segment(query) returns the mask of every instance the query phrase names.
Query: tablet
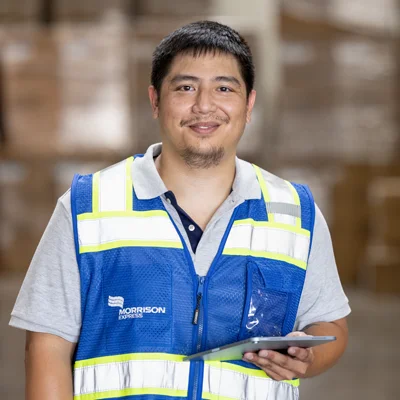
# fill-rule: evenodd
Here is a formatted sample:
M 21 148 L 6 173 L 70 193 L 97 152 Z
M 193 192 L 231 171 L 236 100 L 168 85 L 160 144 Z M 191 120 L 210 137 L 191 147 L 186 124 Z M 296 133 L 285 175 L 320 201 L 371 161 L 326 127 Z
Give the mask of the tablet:
M 290 347 L 298 347 L 307 348 L 337 340 L 335 336 L 287 336 L 285 337 L 254 337 L 241 341 L 223 346 L 198 353 L 185 357 L 182 361 L 195 361 L 199 360 L 210 361 L 223 361 L 242 360 L 243 354 L 247 352 L 257 352 L 264 349 L 269 350 L 275 350 L 279 351 L 288 349 Z

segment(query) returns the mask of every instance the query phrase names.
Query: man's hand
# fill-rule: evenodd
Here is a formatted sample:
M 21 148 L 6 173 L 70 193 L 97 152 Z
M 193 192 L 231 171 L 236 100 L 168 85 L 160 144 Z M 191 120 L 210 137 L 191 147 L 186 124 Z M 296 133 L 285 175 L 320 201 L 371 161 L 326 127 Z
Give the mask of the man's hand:
M 285 355 L 275 351 L 269 350 L 262 350 L 258 353 L 245 353 L 244 358 L 243 359 L 256 365 L 265 371 L 267 375 L 273 379 L 278 381 L 304 377 L 307 371 L 314 360 L 313 348 L 307 348 L 291 347 L 287 350 L 289 355 Z M 304 332 L 292 332 L 286 336 L 311 336 L 304 333 Z
M 286 336 L 336 336 L 336 341 L 306 349 L 295 347 L 288 348 L 288 355 L 284 355 L 274 351 L 267 351 L 263 350 L 258 353 L 246 353 L 243 359 L 256 365 L 265 371 L 273 380 L 289 380 L 295 378 L 311 377 L 320 374 L 333 366 L 338 360 L 343 353 L 347 345 L 348 335 L 347 323 L 345 318 L 329 322 L 317 322 L 304 327 L 304 332 L 293 332 Z M 247 358 L 251 354 L 251 359 Z

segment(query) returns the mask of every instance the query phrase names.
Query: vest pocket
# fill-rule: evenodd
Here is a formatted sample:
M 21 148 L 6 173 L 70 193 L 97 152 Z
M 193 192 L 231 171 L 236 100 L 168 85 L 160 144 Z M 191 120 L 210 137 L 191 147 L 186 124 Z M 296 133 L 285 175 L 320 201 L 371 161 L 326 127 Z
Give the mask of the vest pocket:
M 172 272 L 166 265 L 150 264 L 152 265 L 129 265 L 110 268 L 109 277 L 103 276 L 103 293 L 105 305 L 107 347 L 108 351 L 120 353 L 139 352 L 163 352 L 170 348 L 172 340 L 172 306 L 171 302 L 172 296 Z
M 241 325 L 239 336 L 239 340 L 243 340 L 250 337 L 263 336 L 282 336 L 283 326 L 285 321 L 288 305 L 290 302 L 290 293 L 285 292 L 274 289 L 271 284 L 268 284 L 264 275 L 257 264 L 250 262 L 247 267 L 246 300 Z

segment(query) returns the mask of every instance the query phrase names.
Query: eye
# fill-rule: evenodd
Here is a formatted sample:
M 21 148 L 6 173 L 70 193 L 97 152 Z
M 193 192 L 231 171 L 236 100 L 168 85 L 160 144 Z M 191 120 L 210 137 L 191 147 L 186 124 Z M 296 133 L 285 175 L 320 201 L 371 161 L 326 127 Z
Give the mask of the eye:
M 232 92 L 232 90 L 230 88 L 226 87 L 219 87 L 219 88 L 218 90 L 222 92 Z
M 179 89 L 176 90 L 181 91 L 191 91 L 195 89 L 192 86 L 188 85 L 184 85 L 177 88 Z

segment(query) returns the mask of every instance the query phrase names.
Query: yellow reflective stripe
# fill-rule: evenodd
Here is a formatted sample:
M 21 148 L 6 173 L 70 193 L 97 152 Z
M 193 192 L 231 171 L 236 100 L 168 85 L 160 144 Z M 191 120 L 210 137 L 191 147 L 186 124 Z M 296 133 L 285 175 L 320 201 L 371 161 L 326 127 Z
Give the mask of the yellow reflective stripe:
M 168 212 L 161 210 L 156 210 L 152 211 L 128 211 L 130 212 L 122 211 L 112 211 L 87 213 L 79 214 L 78 217 L 78 221 L 89 220 L 94 220 L 103 218 L 120 217 L 132 217 L 143 218 L 159 216 L 164 217 L 169 219 Z
M 205 361 L 205 363 L 212 367 L 220 369 L 226 369 L 246 374 L 247 375 L 255 376 L 259 377 L 266 378 L 268 377 L 264 371 L 262 370 L 249 368 L 245 367 L 235 364 L 223 362 L 215 361 Z
M 185 355 L 180 355 L 165 353 L 130 353 L 126 354 L 111 356 L 106 356 L 88 359 L 74 362 L 74 368 L 78 368 L 91 366 L 109 363 L 122 362 L 133 360 L 153 360 L 170 361 L 174 361 L 178 362 L 182 361 Z
M 289 187 L 292 193 L 294 201 L 294 204 L 300 206 L 300 199 L 297 191 L 294 187 L 289 181 L 285 181 Z M 297 217 L 295 219 L 297 228 L 298 227 L 301 228 L 301 218 Z
M 235 398 L 231 397 L 221 396 L 217 394 L 213 394 L 208 392 L 203 392 L 202 395 L 202 399 L 213 400 L 238 400 L 238 398 L 236 396 Z
M 92 181 L 92 212 L 94 213 L 98 213 L 99 211 L 99 188 L 100 176 L 100 172 L 96 172 L 93 176 Z
M 307 266 L 307 263 L 286 255 L 281 254 L 277 253 L 258 251 L 248 249 L 234 248 L 232 249 L 224 249 L 222 254 L 225 255 L 251 256 L 255 257 L 264 258 L 268 258 L 289 263 L 294 265 L 300 268 L 305 270 Z
M 257 369 L 248 368 L 243 366 L 231 363 L 215 361 L 205 361 L 210 367 L 214 367 L 220 369 L 225 369 L 234 371 L 251 376 L 259 377 L 264 378 L 271 379 L 263 370 Z M 293 380 L 284 380 L 283 382 L 290 384 L 294 386 L 299 386 L 299 379 L 295 379 Z
M 79 252 L 80 254 L 92 252 L 97 252 L 101 251 L 114 249 L 122 247 L 153 247 L 170 248 L 183 249 L 183 246 L 181 242 L 163 241 L 152 241 L 130 240 L 119 240 L 121 241 L 116 241 L 108 243 L 97 245 L 85 246 L 81 246 Z
M 292 232 L 308 237 L 310 237 L 310 231 L 307 230 L 300 227 L 295 226 L 281 223 L 265 221 L 254 221 L 253 219 L 247 218 L 249 219 L 237 220 L 234 222 L 234 226 L 237 225 L 251 225 L 254 227 L 266 227 L 279 229 L 288 231 Z
M 134 156 L 130 157 L 126 160 L 126 211 L 132 211 L 133 207 L 133 184 L 132 180 L 131 167 L 134 160 Z
M 134 388 L 130 389 L 126 389 L 107 391 L 74 396 L 74 400 L 96 400 L 101 399 L 116 398 L 135 395 L 160 395 L 176 397 L 187 397 L 188 394 L 186 390 L 179 390 L 164 388 L 163 389 L 157 388 Z
M 258 179 L 262 192 L 265 204 L 271 201 L 269 193 L 264 179 L 262 175 L 261 171 L 259 167 L 253 164 L 254 170 L 255 168 L 256 175 Z M 272 222 L 274 221 L 274 217 L 272 213 L 268 213 L 268 219 L 271 223 Z

